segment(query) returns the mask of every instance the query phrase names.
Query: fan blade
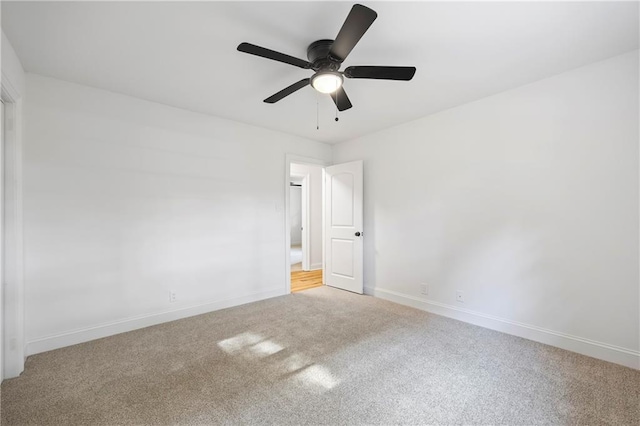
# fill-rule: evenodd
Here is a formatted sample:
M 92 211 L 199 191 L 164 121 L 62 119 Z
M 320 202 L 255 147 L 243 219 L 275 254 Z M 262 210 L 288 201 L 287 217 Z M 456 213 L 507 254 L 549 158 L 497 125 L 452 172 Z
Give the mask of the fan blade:
M 412 79 L 416 71 L 415 67 L 376 66 L 375 66 L 350 66 L 344 70 L 344 76 L 348 78 L 363 79 L 373 79 L 396 80 L 408 81 Z
M 336 92 L 330 93 L 330 95 L 337 107 L 339 111 L 343 111 L 348 109 L 352 107 L 352 105 L 343 87 L 340 87 Z
M 377 17 L 376 12 L 360 4 L 355 4 L 352 8 L 343 25 L 335 39 L 330 50 L 330 56 L 341 62 L 344 61 L 355 46 Z
M 312 66 L 309 62 L 278 52 L 265 48 L 248 43 L 242 42 L 237 48 L 238 51 L 258 56 L 277 61 L 296 66 L 304 69 L 308 69 Z
M 306 86 L 310 83 L 310 79 L 307 78 L 299 81 L 278 92 L 270 97 L 264 100 L 265 103 L 275 103 L 287 96 L 302 88 Z

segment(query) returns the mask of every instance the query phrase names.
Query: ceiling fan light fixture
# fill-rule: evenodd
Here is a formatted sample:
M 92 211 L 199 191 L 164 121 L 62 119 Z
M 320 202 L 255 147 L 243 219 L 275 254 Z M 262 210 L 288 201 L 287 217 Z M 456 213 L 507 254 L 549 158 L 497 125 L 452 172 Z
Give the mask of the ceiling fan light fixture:
M 338 90 L 342 85 L 343 81 L 343 77 L 340 73 L 336 72 L 330 72 L 326 71 L 324 72 L 319 72 L 311 78 L 311 84 L 315 90 L 321 93 L 327 94 L 332 93 Z
M 338 72 L 350 53 L 377 18 L 377 13 L 368 7 L 358 4 L 354 4 L 335 39 L 323 39 L 312 42 L 307 49 L 307 61 L 283 53 L 245 42 L 240 43 L 237 48 L 238 51 L 295 66 L 307 70 L 312 70 L 316 73 L 310 78 L 304 78 L 290 85 L 264 100 L 265 103 L 273 104 L 309 85 L 322 94 L 329 94 L 335 104 L 338 111 L 345 111 L 353 107 L 343 87 L 343 78 L 356 79 L 367 79 L 408 81 L 412 79 L 416 71 L 416 67 L 396 66 L 349 66 L 342 72 Z

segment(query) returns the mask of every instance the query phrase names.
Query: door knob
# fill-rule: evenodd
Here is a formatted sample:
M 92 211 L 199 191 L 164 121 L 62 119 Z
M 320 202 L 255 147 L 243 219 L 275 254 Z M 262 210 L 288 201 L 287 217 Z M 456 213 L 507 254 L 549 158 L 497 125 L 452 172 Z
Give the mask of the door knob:
M 362 235 L 361 234 L 360 232 L 356 232 L 355 235 L 356 236 L 358 237 Z

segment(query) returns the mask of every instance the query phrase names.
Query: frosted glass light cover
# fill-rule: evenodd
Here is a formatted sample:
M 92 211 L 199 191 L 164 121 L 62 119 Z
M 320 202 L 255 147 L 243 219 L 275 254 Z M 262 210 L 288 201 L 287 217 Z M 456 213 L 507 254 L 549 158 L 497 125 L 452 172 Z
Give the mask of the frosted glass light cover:
M 342 85 L 343 80 L 341 75 L 332 73 L 322 73 L 318 74 L 312 78 L 312 86 L 318 91 L 325 94 L 332 93 L 339 89 Z

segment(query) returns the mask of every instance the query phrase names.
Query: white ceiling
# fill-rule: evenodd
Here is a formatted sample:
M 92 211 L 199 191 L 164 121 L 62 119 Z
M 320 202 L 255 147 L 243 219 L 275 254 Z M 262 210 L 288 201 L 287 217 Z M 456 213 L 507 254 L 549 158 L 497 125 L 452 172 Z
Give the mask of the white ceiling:
M 505 3 L 459 2 L 404 3 L 374 2 L 365 4 L 378 12 L 378 18 L 347 59 L 343 68 L 350 65 L 415 65 L 418 71 L 412 82 L 392 82 L 372 80 L 347 80 L 344 85 L 354 107 L 340 115 L 340 122 L 334 122 L 335 107 L 328 95 L 318 97 L 313 88 L 305 88 L 274 105 L 264 104 L 262 100 L 294 82 L 311 75 L 310 71 L 238 52 L 235 47 L 243 40 L 305 59 L 307 45 L 317 39 L 335 37 L 353 3 L 349 2 L 138 2 L 2 2 L 2 27 L 27 71 L 195 111 L 210 114 L 331 143 L 347 140 L 638 48 L 638 2 Z M 316 100 L 319 99 L 320 130 L 316 130 Z

